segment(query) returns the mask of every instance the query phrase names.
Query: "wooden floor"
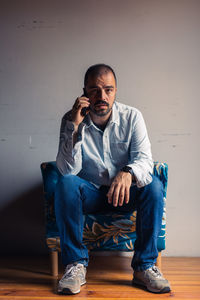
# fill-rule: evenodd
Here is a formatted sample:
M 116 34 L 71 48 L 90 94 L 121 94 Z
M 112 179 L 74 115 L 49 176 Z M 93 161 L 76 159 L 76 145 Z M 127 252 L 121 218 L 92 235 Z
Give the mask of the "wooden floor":
M 52 278 L 49 273 L 48 257 L 42 257 L 39 258 L 35 257 L 11 258 L 9 257 L 0 259 L 0 300 L 4 300 L 18 299 L 23 300 L 40 299 L 44 300 L 49 299 L 55 300 L 58 299 L 87 299 L 92 300 L 111 299 L 164 299 L 168 298 L 175 299 L 200 299 L 200 258 L 162 258 L 162 270 L 166 278 L 170 281 L 172 288 L 172 293 L 161 295 L 150 293 L 143 289 L 131 286 L 132 270 L 130 266 L 131 258 L 127 257 L 113 256 L 108 256 L 104 257 L 92 256 L 90 262 L 87 275 L 87 284 L 81 288 L 81 294 L 70 296 L 56 295 L 57 280 Z

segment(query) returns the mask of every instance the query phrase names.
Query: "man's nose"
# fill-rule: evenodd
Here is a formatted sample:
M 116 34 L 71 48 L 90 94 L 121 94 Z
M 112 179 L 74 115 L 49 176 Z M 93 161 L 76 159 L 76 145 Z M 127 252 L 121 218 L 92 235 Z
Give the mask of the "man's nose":
M 105 92 L 104 89 L 99 89 L 98 92 L 98 97 L 100 100 L 104 100 L 106 95 L 105 96 Z

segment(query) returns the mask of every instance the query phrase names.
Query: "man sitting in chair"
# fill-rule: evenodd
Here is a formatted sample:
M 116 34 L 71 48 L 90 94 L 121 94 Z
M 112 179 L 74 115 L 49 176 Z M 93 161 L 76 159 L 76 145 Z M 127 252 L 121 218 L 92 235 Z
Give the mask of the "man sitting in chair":
M 155 265 L 158 254 L 157 245 L 157 239 L 160 232 L 163 212 L 163 187 L 158 178 L 152 175 L 153 164 L 150 144 L 146 128 L 141 112 L 134 108 L 115 101 L 117 82 L 114 71 L 109 65 L 99 64 L 90 67 L 85 73 L 83 95 L 77 98 L 71 111 L 64 115 L 61 125 L 59 149 L 57 156 L 57 166 L 62 175 L 56 187 L 55 198 L 55 213 L 60 236 L 62 261 L 65 267 L 64 275 L 58 284 L 58 293 L 75 294 L 80 292 L 80 287 L 86 283 L 86 269 L 89 260 L 87 247 L 83 244 L 83 236 L 84 214 L 113 211 L 122 212 L 130 212 L 137 210 L 136 230 L 137 238 L 134 247 L 134 254 L 131 265 L 134 271 L 133 284 L 138 284 L 146 287 L 149 291 L 157 293 L 165 293 L 170 291 L 170 285 Z

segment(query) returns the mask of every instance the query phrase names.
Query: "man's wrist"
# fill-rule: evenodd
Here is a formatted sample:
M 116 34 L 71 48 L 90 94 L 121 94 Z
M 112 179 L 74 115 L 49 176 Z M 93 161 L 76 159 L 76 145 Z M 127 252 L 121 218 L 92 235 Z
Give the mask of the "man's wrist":
M 67 129 L 73 133 L 78 131 L 78 129 L 79 125 L 76 124 L 72 121 L 67 120 L 66 123 L 66 125 Z
M 77 132 L 78 130 L 79 124 L 77 125 L 76 123 L 72 122 L 73 126 L 73 132 Z
M 122 167 L 120 171 L 124 172 L 129 173 L 132 175 L 132 180 L 134 183 L 135 179 L 134 173 L 132 169 L 132 168 L 128 166 L 124 166 L 123 169 Z
M 126 172 L 127 173 L 131 173 L 129 174 L 134 175 L 132 168 L 128 166 L 124 166 L 123 169 L 122 167 L 120 171 Z

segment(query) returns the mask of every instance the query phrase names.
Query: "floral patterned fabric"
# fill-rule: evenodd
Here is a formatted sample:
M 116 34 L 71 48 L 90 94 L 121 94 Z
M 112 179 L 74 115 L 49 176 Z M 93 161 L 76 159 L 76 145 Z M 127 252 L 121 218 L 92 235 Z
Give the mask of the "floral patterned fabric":
M 85 218 L 83 238 L 84 242 L 90 250 L 101 251 L 113 250 L 130 251 L 134 251 L 134 244 L 136 237 L 136 210 L 132 213 L 120 214 L 113 213 L 105 214 L 86 215 Z M 62 176 L 57 169 L 55 162 L 41 163 L 41 169 L 43 178 L 43 182 L 45 202 L 46 233 L 47 245 L 53 250 L 60 249 L 59 236 L 55 218 L 54 203 L 54 194 L 55 186 L 58 180 L 59 176 Z M 162 163 L 154 162 L 154 175 L 158 177 L 162 181 L 164 188 L 164 202 L 166 205 L 166 199 L 168 176 L 168 167 L 166 163 Z M 161 231 L 158 240 L 158 250 L 160 251 L 165 249 L 165 237 L 166 215 L 166 208 L 164 204 L 164 208 Z

